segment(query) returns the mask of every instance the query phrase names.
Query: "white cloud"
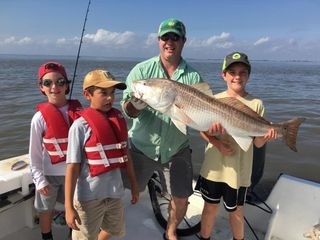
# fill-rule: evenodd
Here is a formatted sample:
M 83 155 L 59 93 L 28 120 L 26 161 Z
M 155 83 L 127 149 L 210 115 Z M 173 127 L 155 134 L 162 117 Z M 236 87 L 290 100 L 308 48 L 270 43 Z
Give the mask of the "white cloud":
M 80 38 L 78 37 L 74 37 L 69 39 L 65 38 L 60 38 L 56 40 L 56 44 L 59 45 L 70 45 L 68 44 L 74 45 L 78 45 L 80 40 Z
M 223 32 L 219 35 L 214 35 L 209 37 L 209 38 L 202 40 L 195 39 L 191 39 L 187 45 L 190 47 L 200 48 L 205 47 L 209 47 L 224 48 L 228 45 L 232 45 L 232 43 L 226 41 L 230 38 L 230 33 Z
M 67 43 L 67 39 L 65 38 L 61 38 L 57 39 L 56 43 L 57 41 L 57 44 L 66 44 Z
M 25 37 L 23 38 L 19 40 L 18 39 L 18 44 L 25 45 L 23 44 L 28 44 L 32 42 L 32 39 L 28 37 Z
M 227 42 L 223 43 L 217 43 L 216 46 L 218 48 L 228 49 L 233 47 L 235 45 L 231 42 Z
M 206 38 L 193 37 L 188 38 L 183 53 L 184 57 L 203 58 L 222 57 L 229 52 L 233 50 L 241 50 L 250 54 L 251 58 L 264 59 L 306 59 L 311 60 L 320 58 L 313 52 L 319 51 L 319 39 L 316 38 L 311 41 L 307 41 L 298 37 L 288 37 L 278 38 L 275 36 L 256 37 L 255 41 L 245 39 L 240 36 L 235 36 L 231 33 L 225 32 L 220 32 L 219 34 L 209 36 Z M 142 34 L 138 34 L 129 31 L 119 32 L 112 32 L 105 29 L 99 29 L 95 32 L 86 34 L 84 40 L 82 47 L 82 54 L 86 55 L 130 57 L 149 57 L 158 54 L 157 37 L 157 33 Z M 0 37 L 0 53 L 45 54 L 71 55 L 75 53 L 79 45 L 79 36 L 72 37 L 68 36 L 57 38 L 45 38 L 41 37 L 33 38 L 27 36 L 23 37 L 11 36 Z
M 289 44 L 289 45 L 296 46 L 298 45 L 298 41 L 292 38 L 288 40 Z
M 8 44 L 14 43 L 15 41 L 15 37 L 10 37 L 5 39 L 4 39 L 3 43 Z
M 156 33 L 150 33 L 148 36 L 146 42 L 145 40 L 145 44 L 148 46 L 151 46 L 155 44 L 156 42 L 157 44 L 158 34 Z
M 18 39 L 13 36 L 9 37 L 0 42 L 0 44 L 13 45 L 25 45 L 29 44 L 33 42 L 31 38 L 29 37 L 24 37 L 20 39 Z
M 211 45 L 217 42 L 223 41 L 228 39 L 230 37 L 230 33 L 222 32 L 220 35 L 216 36 L 212 36 L 205 41 L 205 45 Z
M 113 32 L 103 29 L 98 29 L 96 33 L 92 34 L 86 34 L 84 37 L 85 40 L 88 41 L 99 44 L 104 45 L 108 45 L 112 44 L 117 45 L 124 45 L 131 42 L 134 38 L 135 34 L 133 32 L 127 31 L 126 31 L 122 33 L 117 32 Z
M 267 42 L 269 42 L 270 38 L 268 37 L 264 37 L 259 39 L 254 43 L 254 46 L 257 46 L 263 44 Z

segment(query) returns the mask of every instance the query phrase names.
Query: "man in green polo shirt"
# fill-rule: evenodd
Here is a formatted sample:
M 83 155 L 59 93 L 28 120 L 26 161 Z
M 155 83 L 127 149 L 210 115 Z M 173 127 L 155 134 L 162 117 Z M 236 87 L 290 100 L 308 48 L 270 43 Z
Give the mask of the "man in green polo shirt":
M 126 80 L 127 88 L 124 92 L 121 104 L 126 115 L 133 119 L 133 125 L 129 131 L 130 145 L 130 152 L 133 158 L 134 166 L 140 191 L 144 190 L 148 181 L 155 170 L 169 168 L 171 193 L 173 197 L 169 209 L 169 214 L 167 230 L 163 235 L 164 239 L 177 240 L 176 229 L 183 218 L 187 210 L 188 198 L 193 192 L 192 186 L 193 170 L 191 160 L 191 152 L 189 145 L 188 137 L 179 131 L 168 117 L 154 110 L 141 101 L 130 97 L 132 90 L 131 85 L 134 80 L 150 78 L 166 78 L 186 84 L 195 84 L 203 81 L 200 74 L 195 70 L 183 59 L 181 55 L 186 39 L 186 32 L 184 24 L 179 20 L 171 18 L 164 21 L 160 24 L 158 35 L 158 39 L 160 55 L 147 60 L 136 65 L 129 74 Z M 126 186 L 125 178 L 124 182 Z

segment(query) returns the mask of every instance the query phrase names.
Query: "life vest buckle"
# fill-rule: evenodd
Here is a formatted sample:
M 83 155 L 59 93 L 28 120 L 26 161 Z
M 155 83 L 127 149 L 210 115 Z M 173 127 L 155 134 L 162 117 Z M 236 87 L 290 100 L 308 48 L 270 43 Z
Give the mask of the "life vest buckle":
M 106 155 L 103 147 L 101 143 L 97 143 L 97 148 L 101 158 L 105 167 L 111 166 L 110 165 L 109 161 Z
M 64 157 L 64 154 L 60 147 L 56 138 L 51 138 L 53 144 L 60 158 Z

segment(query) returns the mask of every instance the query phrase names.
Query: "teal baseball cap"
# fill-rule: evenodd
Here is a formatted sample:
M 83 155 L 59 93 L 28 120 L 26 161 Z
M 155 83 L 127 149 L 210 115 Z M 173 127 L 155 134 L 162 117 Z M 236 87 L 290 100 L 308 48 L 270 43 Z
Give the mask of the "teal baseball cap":
M 250 74 L 251 68 L 251 66 L 247 55 L 243 53 L 239 52 L 233 52 L 225 57 L 223 62 L 222 69 L 223 72 L 226 71 L 226 70 L 231 64 L 236 63 L 242 63 L 248 66 L 248 71 Z
M 181 37 L 185 37 L 186 33 L 186 30 L 184 24 L 179 20 L 174 18 L 170 18 L 166 20 L 165 20 L 160 24 L 158 32 L 158 36 L 160 37 L 167 33 L 171 32 L 175 33 Z

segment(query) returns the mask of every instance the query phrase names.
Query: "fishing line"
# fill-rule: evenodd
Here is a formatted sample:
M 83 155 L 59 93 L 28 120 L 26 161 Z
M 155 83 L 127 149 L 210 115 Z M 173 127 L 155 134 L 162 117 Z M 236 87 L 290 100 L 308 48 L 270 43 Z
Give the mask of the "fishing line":
M 72 92 L 75 80 L 76 74 L 78 63 L 79 58 L 82 44 L 83 40 L 83 37 L 84 33 L 87 20 L 87 18 L 91 2 L 91 0 L 89 0 L 88 3 L 88 4 L 85 17 L 84 23 L 83 25 L 82 32 L 79 45 L 76 61 L 74 70 L 73 79 L 72 79 L 70 92 L 69 99 L 70 100 L 72 96 Z

